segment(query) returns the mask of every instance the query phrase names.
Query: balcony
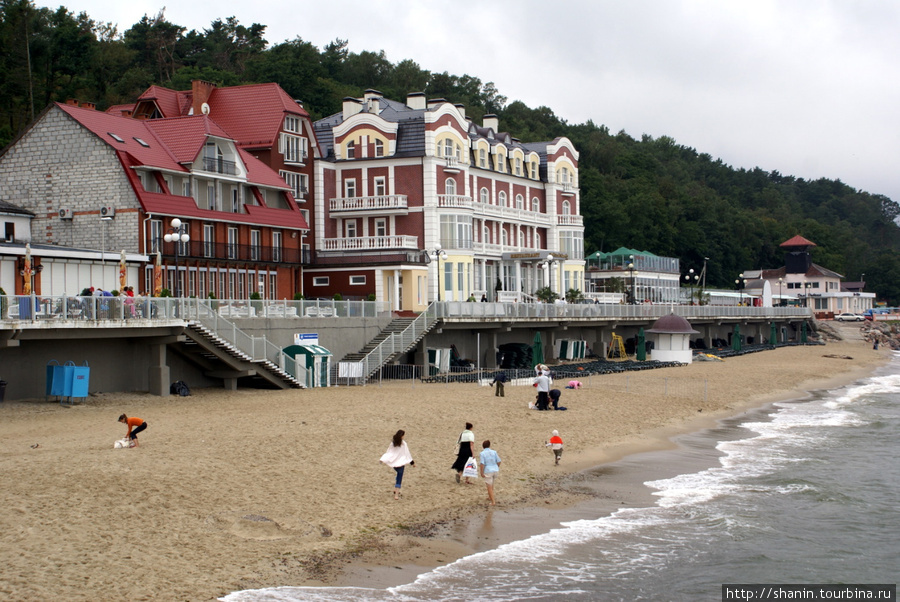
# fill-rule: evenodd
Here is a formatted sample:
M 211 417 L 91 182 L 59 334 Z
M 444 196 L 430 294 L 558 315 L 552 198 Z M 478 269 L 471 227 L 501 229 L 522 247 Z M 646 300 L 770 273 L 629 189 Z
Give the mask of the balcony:
M 408 210 L 406 195 L 379 195 L 375 196 L 355 197 L 342 197 L 329 199 L 329 213 L 356 213 L 371 212 L 380 214 L 395 213 L 406 214 Z
M 576 186 L 571 182 L 561 182 L 560 185 L 562 189 L 562 194 L 567 196 L 574 195 L 577 190 Z
M 178 259 L 199 259 L 217 261 L 264 263 L 270 264 L 275 263 L 310 264 L 310 250 L 305 250 L 263 246 L 205 242 L 192 240 L 186 243 L 178 243 Z M 175 243 L 161 243 L 153 247 L 160 250 L 163 256 L 170 260 L 175 258 Z
M 458 173 L 462 170 L 463 166 L 462 161 L 454 156 L 444 156 L 443 158 L 445 163 L 444 166 L 444 173 L 449 174 L 454 174 Z
M 236 162 L 213 157 L 203 157 L 203 169 L 204 171 L 228 175 L 237 175 Z
M 406 235 L 387 235 L 385 236 L 376 236 L 345 238 L 327 238 L 322 240 L 321 251 L 373 251 L 404 250 L 419 250 L 418 237 Z
M 579 215 L 557 215 L 557 224 L 561 226 L 583 226 L 583 216 Z
M 438 207 L 472 209 L 473 207 L 473 200 L 471 196 L 455 195 L 450 195 L 445 194 L 441 195 L 438 195 Z
M 483 203 L 476 201 L 473 203 L 474 213 L 477 217 L 500 219 L 529 225 L 550 226 L 553 224 L 551 216 L 544 213 L 536 212 L 526 209 L 521 209 Z

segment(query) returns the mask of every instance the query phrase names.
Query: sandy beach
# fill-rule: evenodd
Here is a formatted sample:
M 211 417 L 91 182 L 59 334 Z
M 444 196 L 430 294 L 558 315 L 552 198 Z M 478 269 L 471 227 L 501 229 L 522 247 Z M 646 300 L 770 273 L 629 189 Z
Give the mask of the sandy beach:
M 484 484 L 457 485 L 451 469 L 458 436 L 466 421 L 473 422 L 476 441 L 490 439 L 503 460 L 496 488 L 500 512 L 552 512 L 596 493 L 558 485 L 565 476 L 646 449 L 665 448 L 674 434 L 691 431 L 776 400 L 802 396 L 804 391 L 833 387 L 862 377 L 889 359 L 891 351 L 875 351 L 859 338 L 859 327 L 843 327 L 846 340 L 819 346 L 789 347 L 712 362 L 630 373 L 626 392 L 619 375 L 590 377 L 580 391 L 564 391 L 565 412 L 538 412 L 526 409 L 534 389 L 507 385 L 505 398 L 496 398 L 491 388 L 470 384 L 420 384 L 411 381 L 299 391 L 197 389 L 189 398 L 107 393 L 70 408 L 42 400 L 0 403 L 0 472 L 3 476 L 0 519 L 0 597 L 12 600 L 106 600 L 212 600 L 236 590 L 287 585 L 354 583 L 374 565 L 434 566 L 471 552 L 463 537 L 441 537 L 467 517 L 487 514 Z M 395 430 L 402 428 L 417 466 L 406 468 L 401 501 L 392 499 L 394 471 L 378 462 Z M 138 449 L 112 449 L 126 428 L 116 420 L 123 412 L 149 422 Z M 566 443 L 559 468 L 544 443 L 557 428 Z M 638 486 L 610 502 L 619 504 L 638 492 Z

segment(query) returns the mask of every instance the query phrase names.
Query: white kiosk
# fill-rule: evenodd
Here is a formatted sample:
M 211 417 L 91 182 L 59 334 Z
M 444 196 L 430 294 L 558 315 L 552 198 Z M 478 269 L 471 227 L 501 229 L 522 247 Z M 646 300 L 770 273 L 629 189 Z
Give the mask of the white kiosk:
M 693 353 L 689 346 L 691 335 L 700 333 L 693 329 L 690 324 L 685 318 L 672 313 L 657 320 L 646 333 L 654 335 L 654 346 L 652 352 L 652 359 L 656 361 L 671 361 L 689 364 L 692 362 Z

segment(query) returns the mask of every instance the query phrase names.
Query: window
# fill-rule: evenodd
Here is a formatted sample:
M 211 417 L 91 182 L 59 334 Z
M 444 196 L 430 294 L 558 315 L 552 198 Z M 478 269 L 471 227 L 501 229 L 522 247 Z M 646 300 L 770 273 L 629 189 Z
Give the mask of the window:
M 519 194 L 517 195 L 516 196 L 516 208 L 520 210 L 524 210 L 524 199 L 523 195 Z
M 351 198 L 357 196 L 356 179 L 346 179 L 344 185 L 345 197 Z
M 515 175 L 520 176 L 522 175 L 522 159 L 516 156 L 515 161 Z
M 506 158 L 502 153 L 498 153 L 497 158 L 497 171 L 501 172 L 505 172 L 505 166 Z
M 151 253 L 155 253 L 161 250 L 161 244 L 163 235 L 162 228 L 162 220 L 150 220 L 150 243 L 149 247 Z
M 345 223 L 345 236 L 348 238 L 357 238 L 357 225 L 356 220 L 347 220 Z
M 518 246 L 521 250 L 521 248 L 525 248 L 525 236 L 524 231 L 520 230 L 519 229 L 518 236 Z
M 506 207 L 507 205 L 507 196 L 505 191 L 500 191 L 498 194 L 498 205 L 502 207 Z
M 533 161 L 529 164 L 530 166 L 530 178 L 532 179 L 536 179 L 538 178 L 537 171 L 538 167 L 538 163 Z
M 478 154 L 479 157 L 478 164 L 480 168 L 487 168 L 487 162 L 486 153 L 485 149 L 479 149 Z
M 238 256 L 238 227 L 228 227 L 227 234 L 227 259 L 236 259 Z M 234 287 L 232 283 L 231 293 L 234 294 Z
M 355 158 L 356 149 L 356 145 L 355 141 L 349 141 L 346 146 L 347 150 L 347 159 L 351 159 Z
M 376 139 L 374 144 L 374 148 L 375 156 L 380 157 L 384 156 L 384 144 L 382 140 Z
M 307 139 L 302 137 L 288 134 L 282 134 L 280 142 L 280 149 L 284 157 L 285 163 L 302 163 L 305 159 L 307 155 Z
M 216 188 L 215 183 L 207 183 L 207 194 L 208 210 L 216 210 Z
M 571 215 L 571 207 L 569 201 L 564 201 L 562 205 L 562 214 L 565 215 Z
M 540 200 L 536 197 L 535 196 L 532 200 L 532 211 L 536 213 L 540 213 Z
M 182 182 L 182 196 L 188 197 L 192 196 L 192 191 L 191 182 L 190 178 L 185 178 Z
M 445 182 L 445 194 L 449 196 L 456 196 L 456 181 L 452 178 L 448 178 Z
M 326 277 L 314 277 L 313 280 L 313 286 L 328 286 L 329 284 L 329 277 L 325 276 Z
M 233 213 L 238 213 L 240 209 L 240 205 L 239 188 L 237 187 L 232 187 L 231 202 L 231 209 Z
M 442 155 L 446 158 L 450 158 L 454 157 L 453 141 L 448 138 L 444 140 L 443 151 Z M 439 148 L 439 155 L 441 154 Z
M 387 220 L 382 218 L 375 220 L 375 232 L 376 236 L 380 237 L 384 237 L 388 235 L 387 228 Z
M 260 230 L 251 230 L 250 242 L 251 246 L 250 250 L 251 260 L 255 261 L 259 261 L 261 258 L 261 234 Z
M 386 188 L 386 181 L 384 177 L 375 177 L 374 182 L 375 196 L 386 196 L 387 193 Z
M 480 202 L 485 205 L 489 203 L 490 198 L 489 196 L 489 192 L 487 188 L 481 188 L 480 193 Z
M 301 121 L 299 117 L 289 115 L 285 117 L 284 128 L 286 131 L 296 133 L 301 133 Z
M 212 224 L 203 224 L 203 256 L 209 258 L 215 256 L 215 239 L 214 235 L 215 231 L 215 226 Z
M 575 231 L 561 231 L 559 235 L 560 250 L 567 255 L 569 259 L 573 259 L 578 260 L 583 259 L 584 255 L 583 242 L 583 233 Z
M 508 233 L 506 229 L 505 228 L 501 228 L 501 243 L 503 247 L 508 246 Z
M 290 171 L 281 170 L 279 173 L 291 189 L 294 198 L 298 200 L 302 199 L 308 191 L 306 183 L 308 177 L 306 174 L 302 174 Z
M 441 241 L 451 248 L 462 249 L 472 249 L 473 228 L 471 215 L 442 215 L 440 218 L 440 231 Z
M 282 261 L 282 233 L 280 232 L 276 231 L 272 233 L 272 261 L 277 262 Z
M 357 275 L 355 276 L 350 276 L 349 283 L 351 285 L 366 285 L 366 275 Z

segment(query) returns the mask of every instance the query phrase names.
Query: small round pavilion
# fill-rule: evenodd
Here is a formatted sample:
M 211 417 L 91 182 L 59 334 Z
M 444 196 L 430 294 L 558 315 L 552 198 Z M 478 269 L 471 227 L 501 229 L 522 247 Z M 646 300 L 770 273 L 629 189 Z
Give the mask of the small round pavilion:
M 692 360 L 692 351 L 690 347 L 690 338 L 692 334 L 699 334 L 685 318 L 673 313 L 659 318 L 646 333 L 654 335 L 654 345 L 652 353 L 652 359 L 658 361 L 670 361 L 690 364 Z

